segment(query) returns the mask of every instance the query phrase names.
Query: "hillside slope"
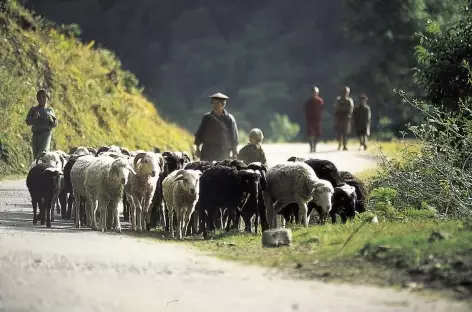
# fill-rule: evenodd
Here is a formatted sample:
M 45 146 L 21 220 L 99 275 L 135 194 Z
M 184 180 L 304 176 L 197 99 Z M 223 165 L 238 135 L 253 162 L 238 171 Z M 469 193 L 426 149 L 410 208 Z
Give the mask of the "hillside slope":
M 45 20 L 34 17 L 15 1 L 0 0 L 0 175 L 26 172 L 32 157 L 30 149 L 31 130 L 24 122 L 27 112 L 32 105 L 36 105 L 35 92 L 40 88 L 45 88 L 51 96 L 50 106 L 54 108 L 59 120 L 58 127 L 54 130 L 52 148 L 68 151 L 70 147 L 79 145 L 94 146 L 117 144 L 130 148 L 150 149 L 155 146 L 166 149 L 190 150 L 192 137 L 188 132 L 160 118 L 154 106 L 142 96 L 138 83 L 134 75 L 121 69 L 121 64 L 111 51 L 93 48 L 93 42 L 83 43 L 74 38 L 72 27 L 57 27 Z

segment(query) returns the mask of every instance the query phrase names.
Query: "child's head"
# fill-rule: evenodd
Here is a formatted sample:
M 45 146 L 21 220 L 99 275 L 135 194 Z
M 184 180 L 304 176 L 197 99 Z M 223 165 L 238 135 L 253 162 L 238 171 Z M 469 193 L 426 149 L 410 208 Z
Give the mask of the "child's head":
M 249 142 L 252 144 L 260 144 L 263 140 L 264 137 L 262 132 L 260 129 L 256 128 L 255 128 L 251 130 L 249 134 Z
M 361 94 L 360 97 L 360 102 L 363 106 L 364 105 L 366 104 L 368 99 L 367 95 L 363 94 Z

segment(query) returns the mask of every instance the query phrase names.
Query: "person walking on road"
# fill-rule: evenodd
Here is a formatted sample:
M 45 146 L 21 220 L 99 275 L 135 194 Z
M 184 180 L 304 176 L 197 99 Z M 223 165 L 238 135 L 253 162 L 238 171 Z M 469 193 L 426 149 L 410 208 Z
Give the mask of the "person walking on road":
M 304 106 L 306 123 L 307 131 L 307 136 L 309 141 L 310 147 L 310 153 L 316 152 L 316 147 L 318 139 L 321 135 L 322 129 L 322 114 L 324 106 L 324 101 L 319 95 L 319 89 L 316 85 L 312 89 L 312 97 L 306 101 Z
M 347 150 L 347 140 L 351 130 L 351 121 L 354 105 L 352 98 L 350 96 L 350 88 L 347 86 L 345 86 L 342 91 L 342 95 L 336 98 L 334 116 L 334 121 L 335 131 L 337 135 L 338 144 L 338 150 L 342 149 L 341 148 L 341 144 L 343 146 L 343 150 Z
M 27 125 L 31 126 L 32 134 L 32 150 L 34 159 L 43 152 L 48 152 L 50 149 L 52 134 L 52 129 L 56 127 L 58 123 L 58 121 L 53 108 L 49 107 L 47 103 L 49 98 L 45 90 L 42 89 L 37 92 L 36 97 L 38 102 L 38 106 L 34 106 L 30 108 L 25 121 Z
M 360 149 L 367 150 L 367 139 L 370 135 L 371 115 L 371 110 L 369 105 L 367 105 L 368 97 L 364 94 L 360 94 L 360 104 L 354 108 L 353 115 L 353 120 L 356 133 L 358 135 L 360 143 Z
M 238 157 L 237 148 L 239 141 L 239 135 L 236 121 L 233 115 L 229 113 L 225 110 L 226 102 L 230 98 L 221 93 L 217 93 L 210 96 L 211 99 L 212 111 L 204 115 L 196 132 L 194 143 L 196 147 L 195 150 L 195 154 L 200 160 L 213 161 L 223 160 L 231 157 L 231 151 L 233 159 Z

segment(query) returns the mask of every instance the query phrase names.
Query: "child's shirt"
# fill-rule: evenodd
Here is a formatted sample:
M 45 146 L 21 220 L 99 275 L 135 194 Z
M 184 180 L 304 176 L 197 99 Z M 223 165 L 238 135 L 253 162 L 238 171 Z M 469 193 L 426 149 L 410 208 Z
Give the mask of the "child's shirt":
M 253 162 L 260 162 L 264 165 L 267 166 L 267 162 L 266 157 L 264 151 L 260 146 L 253 144 L 248 143 L 247 145 L 242 148 L 241 149 L 238 154 L 238 159 L 243 161 L 245 164 L 249 164 Z

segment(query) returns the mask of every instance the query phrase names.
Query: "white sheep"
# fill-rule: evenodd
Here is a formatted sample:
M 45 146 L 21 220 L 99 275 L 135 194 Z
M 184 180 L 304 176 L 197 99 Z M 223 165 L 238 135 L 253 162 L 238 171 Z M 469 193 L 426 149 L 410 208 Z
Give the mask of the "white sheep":
M 177 235 L 178 239 L 182 239 L 182 234 L 186 233 L 188 224 L 191 216 L 195 209 L 195 206 L 199 197 L 199 179 L 202 174 L 201 170 L 181 169 L 171 172 L 163 181 L 163 196 L 169 212 L 169 219 L 173 220 L 174 211 L 175 212 L 178 225 L 178 230 Z M 169 222 L 171 236 L 174 237 L 173 222 Z
M 328 205 L 329 200 L 328 199 L 328 193 L 332 193 L 332 185 L 328 192 L 326 184 L 319 179 L 313 169 L 308 165 L 302 162 L 286 162 L 286 163 L 275 165 L 268 169 L 266 178 L 267 182 L 266 187 L 263 192 L 263 196 L 267 211 L 268 222 L 271 228 L 277 227 L 277 214 L 287 205 L 293 203 L 297 203 L 299 207 L 299 220 L 305 227 L 308 226 L 307 205 L 309 201 L 313 200 L 315 204 L 320 204 L 324 206 L 324 210 L 329 210 Z
M 155 192 L 159 176 L 162 171 L 164 164 L 164 159 L 160 154 L 152 152 L 146 152 L 142 153 L 138 153 L 133 160 L 133 167 L 137 175 L 131 175 L 125 187 L 126 198 L 130 206 L 130 213 L 133 230 L 140 232 L 150 229 L 150 214 L 149 207 Z
M 111 204 L 110 208 L 115 220 L 115 228 L 118 233 L 121 233 L 121 226 L 119 216 L 118 205 L 123 197 L 124 187 L 128 180 L 129 173 L 136 174 L 134 170 L 129 164 L 127 160 L 122 158 L 115 159 L 111 157 L 97 157 L 97 160 L 88 167 L 85 173 L 85 187 L 87 195 L 90 200 L 92 209 L 92 225 L 96 228 L 95 214 L 98 208 L 100 215 L 100 225 L 102 233 L 107 230 L 107 224 L 106 220 L 108 212 L 107 207 Z
M 86 171 L 90 165 L 97 161 L 99 159 L 93 155 L 87 155 L 79 157 L 74 164 L 71 169 L 70 175 L 73 192 L 74 200 L 74 206 L 73 210 L 75 215 L 75 227 L 80 229 L 80 198 L 83 197 L 86 199 L 85 204 L 85 212 L 88 225 L 92 227 L 92 229 L 96 230 L 96 224 L 95 217 L 92 213 L 90 206 L 90 201 L 87 195 L 85 187 L 85 177 Z

